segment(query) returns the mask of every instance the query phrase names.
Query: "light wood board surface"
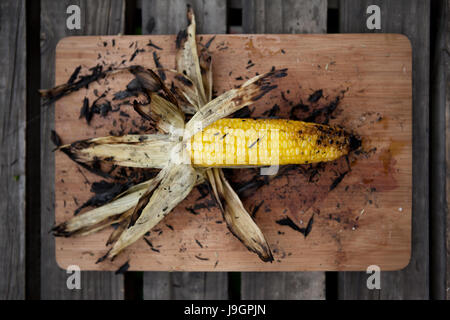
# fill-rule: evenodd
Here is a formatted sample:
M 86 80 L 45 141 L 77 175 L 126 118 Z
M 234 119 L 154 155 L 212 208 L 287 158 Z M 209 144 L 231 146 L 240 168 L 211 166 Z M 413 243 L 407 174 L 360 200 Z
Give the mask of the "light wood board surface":
M 69 290 L 67 286 L 68 273 L 57 266 L 55 260 L 55 251 L 58 251 L 54 238 L 49 232 L 54 222 L 54 218 L 58 210 L 53 204 L 59 191 L 58 186 L 53 183 L 56 178 L 54 146 L 50 139 L 55 120 L 54 105 L 40 109 L 41 148 L 41 202 L 40 250 L 41 254 L 40 269 L 40 299 L 47 300 L 75 300 L 79 299 L 94 300 L 119 300 L 124 298 L 124 278 L 122 274 L 115 275 L 111 272 L 83 272 L 81 276 L 81 290 Z M 58 84 L 61 80 L 55 76 L 55 49 L 59 40 L 70 35 L 98 35 L 123 33 L 125 0 L 104 0 L 100 1 L 74 0 L 55 1 L 51 0 L 41 0 L 40 5 L 40 59 L 41 63 L 40 84 L 43 88 L 48 88 Z M 82 25 L 82 30 L 68 30 L 65 26 L 67 17 L 64 13 L 71 4 L 80 6 L 83 12 Z
M 410 0 L 391 1 L 387 0 L 340 0 L 339 5 L 339 32 L 344 33 L 373 33 L 373 30 L 368 30 L 366 26 L 366 10 L 369 5 L 378 5 L 381 10 L 382 21 L 380 30 L 374 31 L 384 33 L 402 33 L 410 39 L 413 53 L 413 95 L 412 99 L 413 147 L 412 176 L 413 176 L 412 203 L 413 210 L 412 217 L 412 223 L 411 258 L 408 267 L 396 272 L 381 272 L 381 290 L 371 290 L 367 288 L 367 272 L 346 272 L 338 274 L 338 299 L 358 300 L 363 299 L 414 299 L 430 299 L 430 274 L 436 275 L 435 270 L 430 269 L 430 234 L 435 232 L 430 226 L 430 215 L 436 215 L 430 212 L 430 179 L 430 108 L 430 73 L 430 34 L 432 34 L 430 27 L 436 19 L 430 20 L 433 15 L 430 9 L 430 1 Z
M 273 250 L 275 259 L 274 263 L 264 263 L 246 249 L 227 229 L 217 208 L 199 209 L 196 216 L 185 209 L 194 205 L 200 193 L 195 189 L 158 227 L 162 232 L 152 232 L 148 238 L 159 251 L 154 251 L 142 240 L 134 244 L 113 262 L 94 263 L 107 249 L 104 245 L 111 229 L 85 237 L 56 239 L 56 258 L 62 268 L 74 263 L 87 270 L 115 270 L 126 261 L 130 260 L 130 270 L 249 271 L 339 270 L 366 270 L 367 266 L 376 264 L 383 270 L 401 269 L 409 263 L 411 240 L 411 155 L 412 151 L 411 120 L 411 47 L 406 37 L 394 34 L 348 35 L 217 35 L 211 44 L 215 89 L 219 94 L 255 75 L 275 68 L 288 68 L 288 76 L 280 80 L 276 89 L 255 104 L 252 116 L 261 116 L 276 103 L 280 108 L 279 117 L 286 118 L 298 103 L 310 104 L 308 112 L 328 105 L 339 96 L 340 101 L 329 123 L 340 125 L 362 137 L 364 152 L 323 165 L 316 171 L 300 166 L 294 167 L 242 200 L 249 211 L 264 200 L 255 217 Z M 56 84 L 66 82 L 75 68 L 81 64 L 83 72 L 98 63 L 117 64 L 126 59 L 125 65 L 138 64 L 154 68 L 153 51 L 160 57 L 160 63 L 167 68 L 174 68 L 175 36 L 106 36 L 102 37 L 73 37 L 62 39 L 56 50 Z M 131 121 L 142 122 L 127 105 L 120 109 L 129 114 L 130 118 L 114 113 L 104 119 L 95 115 L 89 127 L 78 115 L 85 95 L 94 101 L 94 89 L 101 93 L 109 86 L 112 92 L 123 90 L 132 77 L 126 73 L 110 77 L 60 100 L 55 107 L 55 129 L 64 143 L 96 136 L 103 136 L 116 129 L 112 123 L 123 121 L 124 130 L 136 130 Z M 55 152 L 55 190 L 56 222 L 61 222 L 71 217 L 75 208 L 90 197 L 90 183 L 102 180 L 80 168 L 63 154 Z M 303 228 L 314 214 L 314 224 L 308 237 L 288 227 L 275 222 L 288 216 Z M 236 186 L 251 174 L 249 170 L 239 169 L 230 177 Z M 308 103 L 308 97 L 320 88 L 325 96 L 316 103 Z M 135 50 L 141 48 L 146 50 L 137 54 L 132 62 L 128 61 Z M 198 36 L 203 44 L 210 40 L 209 36 Z M 149 39 L 163 50 L 147 46 Z M 212 200 L 209 196 L 196 202 L 205 204 Z M 335 189 L 331 188 L 340 176 L 344 177 Z

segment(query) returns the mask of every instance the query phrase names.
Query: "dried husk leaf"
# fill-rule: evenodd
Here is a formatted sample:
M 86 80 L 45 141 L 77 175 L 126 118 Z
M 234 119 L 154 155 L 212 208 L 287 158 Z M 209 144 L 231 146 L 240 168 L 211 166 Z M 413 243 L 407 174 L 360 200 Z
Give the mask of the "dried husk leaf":
M 178 102 L 176 98 L 173 94 L 167 87 L 161 79 L 153 70 L 145 68 L 141 66 L 130 66 L 129 70 L 135 77 L 139 82 L 141 84 L 142 88 L 146 90 L 149 95 L 152 93 L 160 91 L 164 96 L 164 98 L 178 108 Z
M 82 236 L 86 236 L 102 230 L 110 226 L 115 224 L 119 224 L 127 220 L 131 215 L 133 211 L 133 209 L 131 209 L 119 215 L 113 216 L 106 219 L 95 225 L 77 230 L 71 235 Z
M 224 176 L 222 169 L 207 169 L 207 175 L 212 187 L 215 196 L 218 202 L 224 218 L 230 231 L 247 247 L 247 249 L 255 253 L 265 262 L 270 262 L 274 260 L 269 246 L 262 232 L 253 220 L 248 212 L 247 212 L 238 196 L 234 191 Z
M 204 47 L 201 51 L 199 58 L 200 68 L 202 77 L 202 81 L 204 88 L 206 96 L 206 98 L 208 102 L 212 100 L 213 81 L 212 66 L 212 58 L 205 48 Z
M 176 57 L 177 71 L 186 75 L 193 81 L 199 92 L 200 106 L 205 104 L 207 102 L 202 79 L 199 62 L 196 39 L 196 26 L 195 17 L 192 8 L 188 6 L 187 14 L 188 22 L 188 26 L 186 30 L 180 32 L 177 37 L 176 46 L 177 50 Z
M 131 212 L 129 216 L 127 218 L 120 222 L 120 223 L 116 229 L 111 233 L 106 243 L 106 247 L 107 246 L 114 243 L 118 240 L 120 236 L 127 227 L 128 226 L 131 219 L 131 215 L 134 211 L 134 209 L 130 209 L 130 210 L 126 212 Z
M 239 88 L 229 90 L 200 108 L 200 109 L 189 121 L 185 126 L 184 139 L 185 141 L 214 122 L 229 115 L 238 110 L 253 103 L 261 98 L 267 93 L 278 86 L 270 83 L 277 78 L 286 76 L 286 69 L 282 69 L 280 70 L 275 70 L 252 78 L 245 83 Z
M 199 95 L 199 92 L 197 87 L 191 79 L 187 76 L 181 73 L 177 72 L 173 78 L 173 82 L 175 91 L 175 95 L 185 101 L 190 105 L 189 111 L 193 108 L 192 114 L 198 111 L 202 104 L 202 101 Z
M 128 135 L 120 137 L 109 137 L 84 140 L 60 147 L 60 150 L 67 154 L 73 160 L 78 163 L 91 164 L 92 162 L 101 161 L 115 165 L 143 168 L 162 168 L 166 166 L 169 160 L 170 154 L 172 149 L 177 143 L 174 136 L 170 135 L 154 134 L 148 135 Z
M 168 168 L 167 173 L 163 178 L 160 184 L 154 191 L 145 207 L 136 221 L 125 230 L 109 252 L 106 257 L 113 258 L 126 247 L 130 245 L 139 239 L 147 232 L 155 226 L 180 202 L 189 194 L 196 183 L 197 173 L 190 165 L 182 164 L 171 164 Z
M 135 207 L 142 195 L 148 190 L 149 186 L 153 184 L 157 178 L 153 178 L 141 184 L 134 186 L 132 190 L 127 190 L 123 195 L 119 195 L 118 197 L 107 204 L 83 213 L 74 217 L 69 220 L 62 223 L 53 228 L 53 232 L 55 236 L 71 236 L 80 230 L 95 226 L 111 217 L 121 214 Z
M 184 115 L 179 108 L 174 105 L 173 104 L 156 93 L 150 93 L 150 103 L 146 105 L 140 105 L 137 103 L 134 104 L 134 109 L 144 118 L 155 123 L 157 129 L 160 132 L 176 136 L 182 135 L 184 127 Z

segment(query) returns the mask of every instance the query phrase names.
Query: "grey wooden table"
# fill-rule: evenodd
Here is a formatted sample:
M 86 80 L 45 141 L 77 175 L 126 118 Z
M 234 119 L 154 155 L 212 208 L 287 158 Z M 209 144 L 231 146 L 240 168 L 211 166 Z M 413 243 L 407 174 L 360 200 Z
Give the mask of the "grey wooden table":
M 0 5 L 0 75 L 1 165 L 0 170 L 2 198 L 0 202 L 0 299 L 268 299 L 449 299 L 450 260 L 446 248 L 450 241 L 446 228 L 450 223 L 447 211 L 446 164 L 450 164 L 449 126 L 450 120 L 448 109 L 450 105 L 448 66 L 450 38 L 447 33 L 450 25 L 447 19 L 450 1 L 398 0 L 315 0 L 311 1 L 301 0 L 141 0 L 70 0 L 1 0 Z M 56 266 L 53 238 L 48 232 L 54 222 L 54 160 L 50 136 L 54 121 L 53 107 L 41 108 L 37 90 L 54 86 L 55 47 L 60 38 L 71 35 L 130 34 L 173 34 L 183 27 L 187 1 L 194 6 L 198 22 L 198 33 L 325 33 L 330 32 L 353 33 L 377 32 L 406 34 L 411 41 L 413 49 L 413 227 L 411 263 L 402 271 L 382 272 L 382 289 L 369 291 L 366 286 L 367 274 L 360 272 L 325 273 L 321 272 L 246 273 L 130 272 L 120 275 L 109 272 L 82 272 L 82 290 L 68 290 L 66 286 L 67 273 Z M 82 9 L 81 30 L 70 31 L 66 27 L 66 8 L 75 3 Z M 366 26 L 368 5 L 378 5 L 381 10 L 381 30 L 368 30 Z

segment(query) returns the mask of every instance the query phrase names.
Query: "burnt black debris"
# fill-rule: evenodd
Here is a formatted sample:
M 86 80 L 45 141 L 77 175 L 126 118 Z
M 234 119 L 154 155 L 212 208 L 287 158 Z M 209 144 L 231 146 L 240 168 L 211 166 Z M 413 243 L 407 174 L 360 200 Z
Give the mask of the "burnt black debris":
M 41 91 L 41 96 L 44 101 L 43 106 L 46 106 L 71 93 L 77 91 L 82 88 L 88 88 L 89 84 L 100 79 L 104 78 L 108 72 L 112 71 L 112 68 L 104 70 L 102 65 L 99 64 L 89 69 L 90 73 L 86 75 L 80 76 L 75 80 L 70 83 L 68 82 L 65 84 L 56 87 L 49 90 L 45 90 Z
M 53 131 L 52 129 L 51 134 L 51 140 L 55 146 L 56 147 L 58 147 L 62 145 L 62 142 L 59 136 L 54 129 Z
M 296 224 L 292 220 L 291 218 L 287 217 L 281 219 L 276 221 L 276 223 L 282 226 L 287 226 L 293 229 L 294 230 L 299 232 L 305 235 L 306 229 L 307 228 L 301 228 Z
M 158 50 L 163 50 L 163 49 L 155 44 L 150 40 L 149 41 L 147 45 L 148 46 L 152 47 Z
M 238 194 L 240 198 L 246 198 L 254 192 L 263 186 L 269 183 L 269 179 L 268 176 L 255 175 L 248 181 L 246 181 L 242 183 L 236 184 L 234 186 L 237 194 Z
M 129 114 L 123 111 L 120 111 L 120 116 L 128 118 L 131 116 Z
M 75 69 L 71 75 L 67 83 L 70 84 L 72 84 L 77 78 L 81 69 L 81 65 L 76 68 Z
M 182 74 L 178 74 L 175 76 L 175 80 L 176 79 L 185 85 L 189 87 L 192 87 L 193 85 L 192 81 L 183 75 Z
M 82 107 L 80 111 L 80 118 L 85 118 L 88 125 L 89 125 L 91 120 L 92 120 L 94 114 L 98 114 L 104 117 L 112 110 L 112 107 L 109 101 L 105 100 L 102 99 L 106 97 L 107 90 L 102 95 L 98 96 L 98 98 L 94 101 L 90 107 L 89 106 L 89 102 L 88 98 L 84 98 Z M 101 104 L 100 101 L 105 101 Z
M 201 196 L 196 199 L 197 201 L 202 199 L 206 197 L 209 193 L 210 195 L 210 187 L 209 183 L 205 183 L 198 185 L 196 188 L 200 194 L 200 195 Z
M 331 191 L 335 189 L 342 181 L 343 179 L 350 171 L 346 171 L 342 173 L 336 178 L 335 179 L 330 186 L 329 191 Z
M 264 201 L 263 199 L 259 204 L 255 205 L 251 213 L 251 215 L 254 219 L 256 215 L 256 214 L 262 205 L 263 205 Z
M 103 180 L 96 182 L 92 183 L 91 188 L 91 192 L 96 194 L 89 199 L 78 208 L 75 210 L 74 215 L 76 215 L 83 209 L 90 206 L 97 207 L 101 206 L 101 205 L 105 204 L 130 187 L 132 184 L 131 182 L 123 183 L 113 182 L 109 182 L 105 180 Z
M 212 199 L 210 199 L 203 202 L 194 204 L 193 206 L 184 208 L 187 210 L 191 213 L 195 215 L 197 215 L 200 213 L 196 210 L 204 209 L 208 209 L 208 210 L 212 207 L 216 207 L 216 201 Z
M 131 63 L 134 60 L 137 55 L 138 54 L 142 52 L 145 52 L 145 49 L 136 49 L 131 56 L 129 60 Z
M 180 49 L 182 44 L 186 41 L 188 34 L 186 29 L 182 30 L 180 30 L 178 34 L 177 33 L 176 42 L 176 49 Z
M 321 89 L 317 90 L 309 96 L 308 101 L 314 103 L 318 101 L 319 99 L 323 97 L 323 91 L 324 90 Z
M 129 262 L 128 260 L 126 263 L 125 263 L 120 267 L 119 268 L 115 273 L 116 275 L 125 273 L 129 268 L 130 267 Z
M 162 70 L 163 68 L 162 64 L 159 61 L 160 58 L 159 57 L 156 52 L 157 51 L 153 51 L 153 58 L 156 68 L 158 68 L 158 73 L 161 79 L 164 81 L 166 80 L 166 76 L 164 70 Z
M 252 101 L 256 101 L 260 99 L 269 92 L 278 87 L 278 85 L 265 85 L 261 87 L 261 93 L 252 99 Z
M 114 100 L 122 100 L 131 97 L 137 97 L 140 93 L 144 93 L 144 90 L 141 83 L 140 82 L 137 78 L 135 78 L 129 82 L 126 87 L 126 90 L 121 91 L 114 93 L 113 101 Z
M 137 78 L 135 78 L 129 82 L 126 87 L 127 90 L 133 92 L 143 92 L 143 89 L 141 84 Z
M 119 91 L 113 94 L 113 100 L 123 100 L 130 97 L 135 97 L 139 94 L 136 92 L 135 92 L 127 90 L 122 90 L 124 91 Z
M 292 120 L 301 120 L 301 119 L 298 115 L 299 112 L 309 112 L 310 108 L 309 106 L 304 104 L 301 102 L 292 107 L 289 113 L 289 119 Z
M 109 251 L 107 252 L 101 257 L 97 260 L 95 264 L 101 263 L 102 262 L 107 259 L 109 252 L 113 249 L 109 249 L 111 250 L 107 250 Z
M 149 247 L 153 248 L 153 246 L 152 242 L 145 237 L 144 238 L 144 239 L 147 244 L 148 246 L 149 244 Z
M 253 107 L 253 109 L 249 110 L 251 109 L 247 106 L 245 106 L 245 107 L 238 110 L 229 116 L 232 118 L 250 118 L 255 109 L 255 107 Z
M 314 221 L 314 214 L 313 214 L 308 222 L 307 226 L 305 230 L 304 236 L 307 237 L 310 233 L 311 232 Z
M 314 213 L 309 220 L 307 225 L 306 228 L 302 228 L 297 225 L 291 218 L 286 216 L 286 217 L 276 221 L 276 223 L 282 226 L 287 226 L 293 229 L 294 230 L 299 232 L 304 235 L 305 239 L 310 233 L 314 222 Z
M 216 36 L 214 35 L 215 36 L 211 37 L 205 45 L 204 47 L 207 49 L 210 47 L 211 43 L 215 40 Z
M 269 118 L 277 118 L 279 111 L 280 113 L 280 108 L 278 104 L 274 104 L 274 105 L 271 109 L 267 110 L 263 113 L 263 115 Z
M 200 240 L 199 242 L 196 238 L 195 241 L 200 248 L 203 248 L 203 246 L 200 242 Z
M 350 151 L 353 151 L 359 149 L 361 147 L 362 143 L 361 139 L 353 135 L 351 135 L 350 138 L 349 147 L 350 145 Z
M 92 106 L 90 111 L 92 115 L 93 114 L 98 114 L 103 117 L 106 117 L 107 114 L 112 111 L 112 107 L 110 102 L 109 101 L 105 101 L 104 103 L 99 104 L 97 103 Z
M 86 120 L 88 119 L 89 107 L 89 100 L 86 96 L 83 100 L 83 102 L 82 106 L 80 110 L 80 113 L 79 118 L 85 118 Z
M 317 120 L 320 116 L 324 116 L 324 120 L 319 123 L 326 124 L 328 124 L 331 117 L 333 113 L 336 109 L 339 104 L 340 100 L 340 99 L 339 95 L 336 99 L 329 104 L 321 108 L 315 109 L 311 114 L 311 115 L 304 119 L 303 120 L 303 121 L 308 122 L 317 122 Z

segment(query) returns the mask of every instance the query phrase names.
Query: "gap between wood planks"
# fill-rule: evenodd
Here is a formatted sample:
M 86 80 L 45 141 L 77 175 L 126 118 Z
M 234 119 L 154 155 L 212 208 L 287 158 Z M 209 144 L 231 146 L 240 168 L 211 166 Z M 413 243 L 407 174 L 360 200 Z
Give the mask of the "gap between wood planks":
M 35 27 L 40 25 L 40 1 L 26 1 L 26 120 L 26 178 L 25 207 L 26 212 L 25 235 L 26 241 L 25 264 L 25 298 L 28 300 L 36 300 L 40 299 L 40 283 L 41 247 L 40 243 L 41 215 L 41 195 L 40 150 L 41 146 L 40 139 L 40 113 L 41 109 L 40 104 L 40 97 L 38 91 L 40 88 L 41 65 L 40 54 L 40 29 Z

